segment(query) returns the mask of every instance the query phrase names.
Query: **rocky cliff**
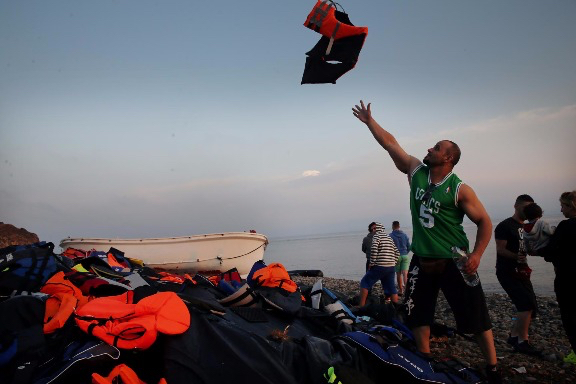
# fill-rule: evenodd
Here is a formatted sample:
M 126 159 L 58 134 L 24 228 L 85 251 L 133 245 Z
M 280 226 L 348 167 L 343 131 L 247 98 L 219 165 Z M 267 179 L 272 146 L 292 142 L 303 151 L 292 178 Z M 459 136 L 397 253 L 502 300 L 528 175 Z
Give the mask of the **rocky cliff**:
M 38 236 L 34 233 L 32 233 L 23 228 L 17 228 L 11 224 L 7 224 L 0 222 L 0 248 L 7 247 L 11 245 L 22 245 L 34 243 L 39 242 Z

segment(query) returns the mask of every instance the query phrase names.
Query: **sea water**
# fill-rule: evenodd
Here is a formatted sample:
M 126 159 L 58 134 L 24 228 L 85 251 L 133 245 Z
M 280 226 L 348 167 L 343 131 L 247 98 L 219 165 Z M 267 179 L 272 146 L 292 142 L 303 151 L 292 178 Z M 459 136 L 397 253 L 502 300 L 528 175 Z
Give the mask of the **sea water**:
M 289 270 L 319 270 L 323 272 L 324 276 L 329 277 L 360 281 L 364 274 L 366 258 L 361 248 L 362 241 L 368 232 L 347 232 L 345 233 L 337 233 L 277 238 L 270 238 L 265 254 L 265 260 L 268 264 L 274 262 L 282 263 Z M 531 279 L 536 295 L 554 296 L 553 288 L 554 272 L 552 264 L 544 261 L 543 257 L 533 256 L 528 256 L 528 263 L 532 270 Z M 492 238 L 482 258 L 478 271 L 484 292 L 493 292 L 504 293 L 495 275 L 496 253 L 496 247 L 493 234 Z M 476 237 L 476 226 L 471 223 L 463 226 L 472 248 Z M 551 218 L 547 221 L 556 226 L 562 218 Z M 403 228 L 404 232 L 412 239 L 412 232 L 410 228 Z M 494 227 L 500 221 L 494 221 Z

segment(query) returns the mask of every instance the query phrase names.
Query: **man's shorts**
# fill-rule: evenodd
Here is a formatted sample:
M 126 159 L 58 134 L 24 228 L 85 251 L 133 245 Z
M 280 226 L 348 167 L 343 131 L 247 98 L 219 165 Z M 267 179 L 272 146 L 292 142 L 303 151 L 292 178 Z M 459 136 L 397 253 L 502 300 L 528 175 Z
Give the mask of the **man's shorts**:
M 372 266 L 364 276 L 361 280 L 360 284 L 361 288 L 370 290 L 377 281 L 380 280 L 382 285 L 382 289 L 386 295 L 397 294 L 397 289 L 395 285 L 395 271 L 394 266 L 387 267 L 379 266 Z
M 531 281 L 528 279 L 519 278 L 514 271 L 507 272 L 497 270 L 496 275 L 499 282 L 508 295 L 518 312 L 533 311 L 537 311 L 537 302 Z
M 422 326 L 430 326 L 434 320 L 437 297 L 441 289 L 454 314 L 458 331 L 468 334 L 478 334 L 491 329 L 492 326 L 481 283 L 474 287 L 467 285 L 452 259 L 423 258 L 413 255 L 409 270 L 404 305 L 407 315 L 407 325 L 411 328 Z
M 395 267 L 395 271 L 398 272 L 404 271 L 408 271 L 410 263 L 410 258 L 408 254 L 404 254 L 399 256 L 397 263 Z

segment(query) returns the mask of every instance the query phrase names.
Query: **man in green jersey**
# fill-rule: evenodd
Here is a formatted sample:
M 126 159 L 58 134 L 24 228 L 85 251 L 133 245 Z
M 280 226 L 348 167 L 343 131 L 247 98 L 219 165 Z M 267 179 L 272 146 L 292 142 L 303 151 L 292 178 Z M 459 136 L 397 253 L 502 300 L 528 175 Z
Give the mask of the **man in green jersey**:
M 354 116 L 365 123 L 378 143 L 387 151 L 399 171 L 408 175 L 410 186 L 410 205 L 413 228 L 412 250 L 413 256 L 410 267 L 404 302 L 407 315 L 407 323 L 412 329 L 419 351 L 430 355 L 430 326 L 433 322 L 437 296 L 441 288 L 454 313 L 458 331 L 475 334 L 487 364 L 486 372 L 490 383 L 502 382 L 498 369 L 491 323 L 481 283 L 473 287 L 466 284 L 452 259 L 451 247 L 456 246 L 469 251 L 469 244 L 461 223 L 465 214 L 477 227 L 477 234 L 475 243 L 468 255 L 468 260 L 463 271 L 473 275 L 477 270 L 483 253 L 491 239 L 492 223 L 484 207 L 471 187 L 465 184 L 452 172 L 460 157 L 460 148 L 452 141 L 442 140 L 430 149 L 422 161 L 406 153 L 392 134 L 382 128 L 372 117 L 370 103 L 366 106 L 362 101 L 352 109 Z

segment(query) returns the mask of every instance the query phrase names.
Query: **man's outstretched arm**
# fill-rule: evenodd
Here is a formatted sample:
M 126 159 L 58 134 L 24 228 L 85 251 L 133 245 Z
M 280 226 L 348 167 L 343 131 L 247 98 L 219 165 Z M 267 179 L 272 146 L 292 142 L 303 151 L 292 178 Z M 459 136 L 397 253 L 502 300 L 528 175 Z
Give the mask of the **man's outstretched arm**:
M 371 114 L 370 103 L 366 106 L 364 104 L 362 100 L 360 102 L 360 106 L 356 105 L 352 108 L 354 116 L 367 125 L 376 140 L 389 154 L 396 166 L 398 170 L 406 174 L 409 174 L 422 162 L 414 157 L 406 153 L 392 134 L 382 128 L 374 119 Z

